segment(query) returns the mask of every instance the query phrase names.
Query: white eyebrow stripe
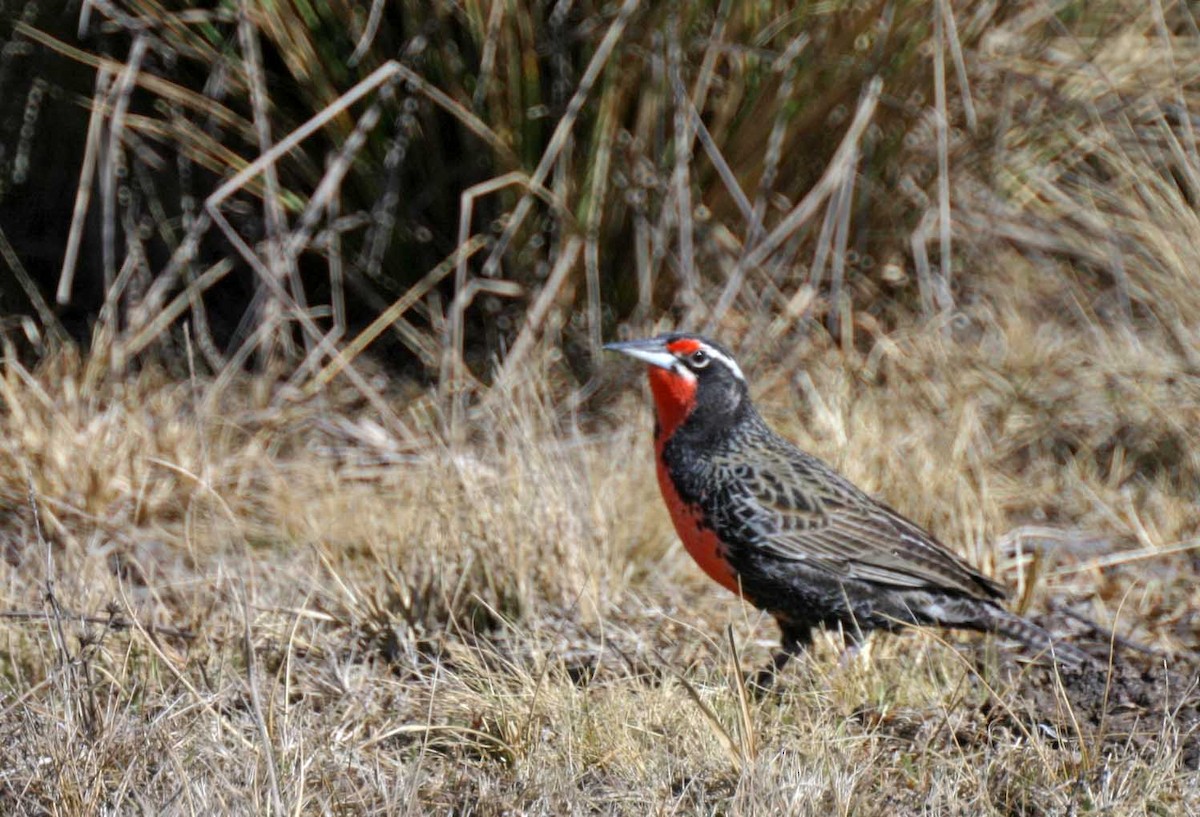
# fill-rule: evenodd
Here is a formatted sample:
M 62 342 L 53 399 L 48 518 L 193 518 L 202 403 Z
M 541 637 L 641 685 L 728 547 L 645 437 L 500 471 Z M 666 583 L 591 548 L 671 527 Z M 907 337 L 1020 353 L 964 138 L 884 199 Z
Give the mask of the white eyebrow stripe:
M 709 345 L 701 342 L 700 346 L 709 356 L 724 363 L 734 375 L 738 379 L 745 382 L 744 374 L 736 362 L 729 356 Z

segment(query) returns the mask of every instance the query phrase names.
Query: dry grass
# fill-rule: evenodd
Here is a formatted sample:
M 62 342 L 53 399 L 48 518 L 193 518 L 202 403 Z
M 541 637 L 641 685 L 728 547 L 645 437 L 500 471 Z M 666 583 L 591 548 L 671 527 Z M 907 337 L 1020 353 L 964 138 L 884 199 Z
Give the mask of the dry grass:
M 103 128 L 137 165 L 161 138 L 185 164 L 238 171 L 191 201 L 187 219 L 151 218 L 173 260 L 156 269 L 135 241 L 117 258 L 117 206 L 157 196 L 144 174 L 120 198 L 116 157 L 92 156 L 98 202 L 112 228 L 104 237 L 106 303 L 86 358 L 54 342 L 54 317 L 4 322 L 0 425 L 0 812 L 18 814 L 172 813 L 723 814 L 1200 814 L 1200 696 L 1197 692 L 1200 448 L 1199 164 L 1189 109 L 1198 109 L 1195 24 L 1184 6 L 1135 3 L 810 3 L 802 20 L 785 3 L 703 7 L 696 20 L 626 4 L 575 28 L 583 57 L 557 101 L 514 79 L 537 60 L 541 17 L 471 2 L 457 9 L 480 63 L 454 62 L 445 37 L 409 63 L 386 62 L 362 18 L 350 44 L 299 34 L 289 3 L 190 16 L 141 0 L 130 8 L 159 20 L 125 62 L 100 59 L 22 25 L 19 36 L 97 68 L 92 150 Z M 589 354 L 621 315 L 629 331 L 706 324 L 738 350 L 764 412 L 785 433 L 1009 583 L 1016 605 L 1101 655 L 1115 642 L 1119 669 L 1098 683 L 1022 663 L 1008 644 L 933 632 L 879 638 L 849 661 L 831 636 L 765 700 L 746 699 L 741 674 L 767 660 L 774 626 L 706 581 L 680 552 L 653 483 L 649 414 L 631 368 Z M 442 226 L 454 249 L 398 279 L 408 288 L 365 329 L 348 323 L 344 285 L 354 242 L 365 277 L 383 270 L 372 244 L 397 213 L 372 158 L 417 144 L 417 118 L 383 137 L 371 129 L 404 100 L 486 144 L 498 171 L 460 199 L 500 201 Z M 202 292 L 246 270 L 261 294 L 241 342 L 221 349 L 207 329 Z M 197 64 L 221 63 L 229 107 L 139 67 L 166 44 Z M 255 37 L 281 49 L 316 118 L 269 107 Z M 424 369 L 420 384 L 389 379 L 362 351 L 389 331 Z M 328 303 L 308 299 L 298 257 L 328 265 Z M 196 248 L 220 234 L 232 255 L 201 269 Z M 129 112 L 133 86 L 161 101 L 153 116 Z M 531 102 L 556 102 L 559 131 L 527 113 Z M 361 85 L 335 75 L 351 51 L 363 58 Z M 249 206 L 263 212 L 258 243 L 238 231 Z M 111 5 L 95 2 L 110 27 L 140 32 Z M 79 245 L 73 241 L 60 279 L 70 291 Z M 594 80 L 585 108 L 567 100 Z
M 150 372 L 123 382 L 89 382 L 85 366 L 63 357 L 28 373 L 10 360 L 5 376 L 3 600 L 3 643 L 2 794 L 8 813 L 263 812 L 276 800 L 285 812 L 622 813 L 1067 813 L 1178 813 L 1200 807 L 1194 775 L 1194 690 L 1145 683 L 1143 699 L 1106 709 L 1013 662 L 1009 648 L 978 658 L 981 640 L 924 635 L 878 639 L 866 656 L 841 664 L 832 643 L 790 671 L 779 695 L 742 707 L 725 628 L 731 628 L 744 670 L 766 660 L 774 627 L 705 582 L 677 548 L 653 484 L 646 407 L 630 393 L 583 427 L 555 411 L 534 368 L 470 445 L 453 454 L 434 443 L 415 453 L 393 445 L 351 393 L 255 408 L 252 387 L 230 389 L 217 409 L 204 407 L 205 381 L 178 383 Z M 752 368 L 763 405 L 782 428 L 1021 588 L 1036 614 L 1054 600 L 1172 658 L 1176 679 L 1190 677 L 1185 658 L 1195 641 L 1194 461 L 1185 450 L 1169 468 L 1138 457 L 1195 424 L 1200 407 L 1180 359 L 1151 336 L 1067 332 L 1049 323 L 977 319 L 949 339 L 934 327 L 891 337 L 869 357 L 817 343 Z M 1157 662 L 1122 652 L 1122 659 L 1151 673 Z M 1003 536 L 1018 525 L 1038 525 L 1023 538 Z

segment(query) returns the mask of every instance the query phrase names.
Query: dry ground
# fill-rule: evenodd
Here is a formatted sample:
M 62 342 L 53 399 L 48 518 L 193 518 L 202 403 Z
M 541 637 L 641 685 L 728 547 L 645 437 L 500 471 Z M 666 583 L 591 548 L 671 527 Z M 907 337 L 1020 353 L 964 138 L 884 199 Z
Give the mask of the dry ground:
M 523 294 L 509 321 L 523 356 L 512 378 L 474 393 L 462 444 L 446 446 L 444 401 L 413 386 L 373 377 L 411 432 L 405 439 L 345 382 L 307 398 L 275 381 L 190 377 L 145 366 L 133 376 L 112 370 L 103 355 L 125 344 L 132 358 L 174 324 L 159 313 L 177 286 L 167 274 L 155 281 L 156 304 L 126 303 L 128 320 L 100 319 L 90 361 L 60 351 L 27 368 L 5 347 L 0 396 L 0 814 L 775 814 L 1166 815 L 1200 813 L 1198 709 L 1200 417 L 1200 152 L 1196 147 L 1200 35 L 1187 3 L 997 3 L 955 5 L 970 51 L 942 56 L 940 94 L 915 39 L 912 77 L 889 79 L 872 139 L 896 153 L 833 173 L 819 208 L 778 236 L 786 251 L 742 269 L 751 229 L 733 206 L 700 207 L 701 160 L 693 180 L 649 137 L 685 121 L 666 87 L 643 94 L 640 78 L 608 86 L 644 106 L 628 163 L 650 167 L 651 213 L 684 213 L 684 235 L 646 223 L 635 248 L 602 246 L 600 229 L 537 231 L 505 292 Z M 764 663 L 775 638 L 772 624 L 706 581 L 678 547 L 654 485 L 647 398 L 627 361 L 562 360 L 554 341 L 605 328 L 598 257 L 629 250 L 640 319 L 656 313 L 646 258 L 680 258 L 695 275 L 696 318 L 728 291 L 720 337 L 738 350 L 764 412 L 781 430 L 1013 587 L 1013 605 L 1117 666 L 1102 678 L 1058 677 L 994 639 L 929 632 L 877 638 L 861 656 L 842 661 L 836 638 L 787 671 L 774 696 L 745 699 L 741 674 Z M 621 223 L 627 190 L 615 190 L 617 118 L 597 115 L 573 135 L 591 170 L 554 170 L 547 184 L 592 227 Z M 722 117 L 755 126 L 725 146 L 747 187 L 769 169 L 798 184 L 762 125 L 788 105 L 741 106 L 737 60 L 719 74 Z M 833 77 L 824 114 L 787 137 L 799 157 L 815 130 L 838 142 L 867 82 Z M 444 320 L 414 284 L 401 298 L 432 327 L 413 350 L 444 362 Z M 897 230 L 915 213 L 890 255 L 854 269 L 852 235 Z M 272 238 L 324 253 L 300 219 Z M 744 33 L 755 46 L 793 4 L 781 4 Z M 558 294 L 533 271 L 573 268 L 581 269 Z M 927 39 L 927 3 L 898 4 Z M 530 102 L 522 96 L 500 130 L 518 130 Z M 1106 5 L 1122 13 L 1094 26 L 1082 12 Z M 853 191 L 870 188 L 875 209 L 858 214 Z M 612 177 L 614 189 L 601 196 L 579 179 Z M 504 49 L 514 70 L 537 52 Z M 833 335 L 816 322 L 849 311 Z M 911 107 L 911 131 L 888 129 Z
M 1200 811 L 1196 710 L 1197 578 L 1195 489 L 1200 472 L 1193 432 L 1200 409 L 1200 379 L 1169 333 L 1090 323 L 1063 308 L 1029 309 L 1032 275 L 953 321 L 895 333 L 848 352 L 819 339 L 757 346 L 745 362 L 765 411 L 779 427 L 1011 584 L 1018 605 L 1099 655 L 1126 639 L 1154 653 L 1118 648 L 1113 681 L 1062 677 L 1019 660 L 1012 644 L 929 632 L 877 638 L 863 656 L 842 661 L 834 638 L 787 672 L 776 695 L 742 701 L 741 673 L 767 660 L 774 626 L 705 581 L 677 545 L 654 486 L 645 395 L 624 361 L 605 362 L 584 413 L 564 410 L 552 356 L 534 357 L 520 385 L 481 405 L 473 438 L 454 452 L 434 443 L 404 448 L 372 422 L 372 413 L 335 390 L 308 402 L 263 399 L 254 383 L 179 382 L 153 370 L 122 380 L 63 355 L 28 372 L 10 359 L 4 372 L 0 622 L 0 799 L 5 814 L 286 813 L 1179 814 Z M 433 397 L 396 394 L 417 434 L 436 439 Z

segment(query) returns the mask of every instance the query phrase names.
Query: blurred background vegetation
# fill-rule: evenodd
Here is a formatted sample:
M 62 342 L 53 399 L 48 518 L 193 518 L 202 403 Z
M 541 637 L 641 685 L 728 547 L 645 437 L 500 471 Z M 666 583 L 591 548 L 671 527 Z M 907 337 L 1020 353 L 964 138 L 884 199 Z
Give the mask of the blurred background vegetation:
M 909 318 L 958 320 L 957 309 L 1014 285 L 1004 268 L 1013 255 L 1033 264 L 1032 286 L 1053 314 L 1066 303 L 1083 318 L 1178 325 L 1194 304 L 1163 295 L 1195 266 L 1171 248 L 1174 231 L 1191 229 L 1199 178 L 1193 114 L 1197 61 L 1196 21 L 1189 3 L 849 0 L 818 2 L 589 3 L 222 2 L 209 7 L 153 0 L 46 4 L 5 2 L 0 13 L 0 244 L 6 269 L 0 294 L 8 341 L 37 352 L 69 338 L 121 368 L 148 355 L 179 361 L 187 344 L 195 364 L 215 372 L 254 366 L 324 383 L 369 350 L 375 359 L 468 400 L 537 347 L 563 352 L 565 383 L 586 381 L 598 343 L 624 321 L 637 333 L 666 325 L 712 331 L 766 355 L 814 332 L 864 349 Z
M 1200 145 L 1200 36 L 1196 3 L 1167 0 L 830 0 L 548 2 L 0 0 L 0 791 L 0 813 L 195 812 L 450 813 L 1076 813 L 1200 813 L 1200 710 L 1194 661 L 1200 639 L 1200 445 Z M 773 701 L 747 702 L 738 668 L 764 663 L 777 636 L 684 560 L 654 484 L 646 406 L 618 383 L 637 367 L 602 364 L 601 340 L 674 328 L 706 330 L 734 347 L 773 426 L 921 524 L 1014 590 L 1013 607 L 1094 648 L 1115 643 L 1128 671 L 1097 687 L 1066 688 L 1009 659 L 993 673 L 984 651 L 943 648 L 943 635 L 879 639 L 863 663 L 816 656 Z

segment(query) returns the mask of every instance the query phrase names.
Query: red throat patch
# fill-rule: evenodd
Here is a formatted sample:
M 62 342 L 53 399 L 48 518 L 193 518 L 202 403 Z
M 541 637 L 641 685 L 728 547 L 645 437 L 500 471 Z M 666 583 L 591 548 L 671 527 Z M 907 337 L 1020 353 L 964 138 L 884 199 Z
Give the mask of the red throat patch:
M 659 437 L 664 440 L 670 437 L 691 412 L 695 405 L 697 383 L 693 377 L 655 366 L 648 366 L 649 380 L 656 406 L 659 428 Z

